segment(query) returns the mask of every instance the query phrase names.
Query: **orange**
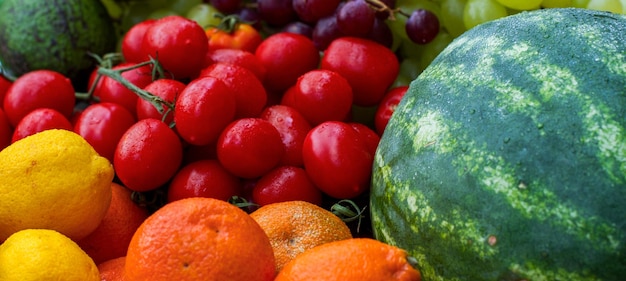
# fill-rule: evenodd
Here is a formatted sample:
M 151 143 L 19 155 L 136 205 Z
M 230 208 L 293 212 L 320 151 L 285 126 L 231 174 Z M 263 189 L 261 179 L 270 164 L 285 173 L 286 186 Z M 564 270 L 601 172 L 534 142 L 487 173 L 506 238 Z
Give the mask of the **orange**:
M 112 198 L 107 212 L 98 227 L 90 234 L 86 237 L 77 241 L 79 245 L 97 264 L 118 257 L 125 256 L 128 246 L 133 235 L 136 230 L 149 215 L 147 209 L 141 207 L 134 202 L 131 197 L 131 191 L 125 187 L 116 183 L 111 183 Z
M 341 219 L 331 212 L 317 205 L 303 201 L 286 201 L 272 204 L 264 205 L 249 215 L 257 221 L 264 230 L 269 238 L 273 248 L 276 261 L 276 269 L 277 273 L 288 262 L 298 255 L 306 250 L 325 243 L 339 240 L 353 238 L 349 228 Z
M 100 276 L 101 281 L 121 281 L 125 280 L 124 276 L 125 256 L 122 256 L 105 261 L 97 265 Z
M 167 203 L 150 216 L 136 231 L 128 248 L 125 267 L 125 277 L 127 281 L 146 280 L 156 281 L 163 280 L 227 280 L 266 281 L 273 280 L 275 273 L 275 266 L 273 250 L 268 237 L 263 230 L 246 212 L 223 200 L 199 197 L 193 197 Z
M 285 265 L 274 281 L 302 280 L 313 281 L 371 281 L 378 281 L 382 280 L 391 281 L 416 281 L 421 280 L 421 274 L 409 263 L 406 251 L 371 238 L 353 238 L 324 244 L 306 251 Z

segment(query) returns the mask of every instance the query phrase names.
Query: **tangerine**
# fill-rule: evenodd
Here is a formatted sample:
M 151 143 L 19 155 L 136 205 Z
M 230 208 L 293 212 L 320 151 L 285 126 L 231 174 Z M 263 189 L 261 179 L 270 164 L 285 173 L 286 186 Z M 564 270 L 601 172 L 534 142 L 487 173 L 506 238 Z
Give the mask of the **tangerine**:
M 269 240 L 262 228 L 245 212 L 224 200 L 201 197 L 190 197 L 168 203 L 156 211 L 142 223 L 135 233 L 128 248 L 125 267 L 125 277 L 127 281 L 144 280 L 229 280 L 266 281 L 273 280 L 275 273 L 275 266 L 273 250 Z
M 326 243 L 306 251 L 285 265 L 274 280 L 277 281 L 303 280 L 312 281 L 378 281 L 382 280 L 411 281 L 421 281 L 421 274 L 410 263 L 406 252 L 399 248 L 371 238 L 354 238 Z
M 98 270 L 100 275 L 100 281 L 124 281 L 124 269 L 126 256 L 122 256 L 120 257 L 114 258 L 103 262 L 97 265 Z
M 269 238 L 273 248 L 276 261 L 276 272 L 280 271 L 284 265 L 301 253 L 309 249 L 319 245 L 334 241 L 352 238 L 351 231 L 344 221 L 331 212 L 317 205 L 304 201 L 284 201 L 277 203 L 272 203 L 261 207 L 250 214 L 264 230 Z

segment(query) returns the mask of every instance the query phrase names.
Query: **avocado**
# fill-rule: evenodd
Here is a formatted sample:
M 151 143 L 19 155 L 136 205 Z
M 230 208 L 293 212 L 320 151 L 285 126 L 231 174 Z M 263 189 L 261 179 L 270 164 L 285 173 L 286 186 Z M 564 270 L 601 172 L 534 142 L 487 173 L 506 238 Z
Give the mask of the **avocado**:
M 94 53 L 100 55 L 115 51 L 117 39 L 114 25 L 103 4 L 98 0 L 0 0 L 0 64 L 7 75 L 18 77 L 30 71 L 40 69 L 47 69 L 57 71 L 65 75 L 75 83 L 82 84 L 88 79 L 89 74 L 97 62 L 88 53 Z

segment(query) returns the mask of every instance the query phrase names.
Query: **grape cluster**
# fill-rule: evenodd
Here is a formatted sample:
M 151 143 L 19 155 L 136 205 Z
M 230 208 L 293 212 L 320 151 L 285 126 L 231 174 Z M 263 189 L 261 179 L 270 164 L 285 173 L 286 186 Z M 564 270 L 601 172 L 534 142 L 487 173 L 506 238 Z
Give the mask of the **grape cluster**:
M 523 11 L 545 8 L 574 7 L 610 11 L 616 13 L 626 13 L 626 0 L 180 0 L 176 1 L 166 0 L 118 0 L 117 4 L 122 6 L 120 14 L 122 30 L 146 18 L 158 18 L 173 14 L 183 15 L 198 22 L 202 26 L 217 26 L 220 21 L 216 14 L 234 14 L 244 21 L 254 23 L 254 27 L 266 35 L 282 31 L 287 31 L 302 34 L 312 39 L 319 50 L 323 51 L 333 39 L 342 36 L 350 36 L 368 38 L 390 48 L 397 53 L 401 61 L 401 70 L 396 85 L 406 85 L 413 79 L 456 37 L 477 25 Z

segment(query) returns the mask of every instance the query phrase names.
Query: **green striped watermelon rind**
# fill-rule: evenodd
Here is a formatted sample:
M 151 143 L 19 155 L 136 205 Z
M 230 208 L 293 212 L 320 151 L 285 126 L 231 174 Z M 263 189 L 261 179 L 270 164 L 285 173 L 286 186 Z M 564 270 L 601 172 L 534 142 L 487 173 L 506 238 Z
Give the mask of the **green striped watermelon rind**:
M 381 139 L 374 163 L 370 201 L 373 227 L 377 239 L 404 248 L 415 258 L 425 280 L 621 280 L 626 273 L 626 17 L 603 12 L 566 8 L 524 12 L 478 26 L 455 39 L 411 85 Z

